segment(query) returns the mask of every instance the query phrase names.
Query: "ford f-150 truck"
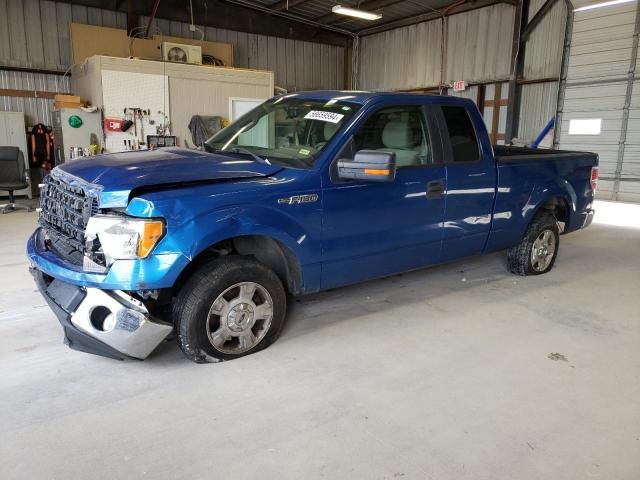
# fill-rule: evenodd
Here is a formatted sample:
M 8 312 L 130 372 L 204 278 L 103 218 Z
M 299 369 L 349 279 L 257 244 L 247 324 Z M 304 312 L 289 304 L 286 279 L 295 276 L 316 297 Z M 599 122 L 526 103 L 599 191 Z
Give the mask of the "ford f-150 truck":
M 551 270 L 558 252 L 559 235 L 587 227 L 592 220 L 598 158 L 597 154 L 492 146 L 481 115 L 471 101 L 457 98 L 410 94 L 337 91 L 320 91 L 279 96 L 268 100 L 207 140 L 201 151 L 176 148 L 103 155 L 69 162 L 54 169 L 42 184 L 39 226 L 28 240 L 27 251 L 37 286 L 63 326 L 66 342 L 71 348 L 119 359 L 144 359 L 173 332 L 185 356 L 198 363 L 231 359 L 261 350 L 276 340 L 283 326 L 288 297 L 324 290 L 493 251 L 506 250 L 509 270 L 520 275 L 539 275 Z

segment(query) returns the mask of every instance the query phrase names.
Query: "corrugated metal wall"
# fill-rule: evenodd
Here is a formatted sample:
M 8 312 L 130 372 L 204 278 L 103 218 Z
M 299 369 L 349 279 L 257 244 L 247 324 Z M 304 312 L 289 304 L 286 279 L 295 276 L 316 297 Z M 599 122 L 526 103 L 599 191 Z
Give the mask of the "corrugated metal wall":
M 45 0 L 0 0 L 0 65 L 36 68 L 65 71 L 71 63 L 71 54 L 69 34 L 69 22 L 75 22 L 117 28 L 126 28 L 126 17 L 125 13 Z M 340 47 L 199 26 L 205 33 L 206 40 L 233 43 L 236 66 L 274 71 L 276 85 L 292 90 L 327 88 L 332 89 L 344 88 L 344 48 Z M 69 90 L 69 83 L 60 76 L 4 71 L 0 70 L 0 88 L 26 90 L 37 89 L 56 92 Z M 49 99 L 19 99 L 0 96 L 0 110 L 24 111 L 29 123 L 41 122 L 50 123 L 50 113 L 53 102 Z M 187 23 L 158 19 L 153 31 L 192 39 L 194 34 L 190 32 Z M 144 25 L 147 18 L 141 17 L 141 21 Z
M 574 13 L 568 70 L 562 110 L 562 120 L 559 140 L 561 148 L 594 151 L 600 155 L 600 180 L 597 193 L 602 198 L 640 202 L 640 81 L 634 80 L 633 73 L 637 59 L 637 49 L 640 8 L 637 2 Z M 601 132 L 595 135 L 569 135 L 569 126 L 572 119 L 602 119 Z
M 547 123 L 556 115 L 558 86 L 558 82 L 545 82 L 545 83 L 525 85 L 522 86 L 519 128 L 518 131 L 518 138 L 529 144 L 536 139 Z
M 565 1 L 557 1 L 551 9 L 530 35 L 526 43 L 524 70 L 524 78 L 529 79 L 539 79 L 559 76 L 562 60 L 562 45 L 564 41 L 564 37 L 567 9 Z M 529 22 L 535 15 L 545 2 L 545 0 L 531 0 L 527 18 Z
M 559 78 L 561 69 L 567 11 L 566 2 L 559 0 L 551 9 L 531 34 L 526 43 L 523 76 L 525 80 L 536 80 L 554 78 Z M 522 85 L 520 118 L 519 123 L 518 138 L 527 142 L 533 141 L 549 121 L 555 116 L 557 105 L 558 81 L 538 84 Z M 545 2 L 545 0 L 531 0 L 527 17 L 529 22 Z
M 409 89 L 438 86 L 440 79 L 441 22 L 440 19 L 362 37 L 360 41 L 358 77 L 358 89 Z M 507 4 L 499 4 L 448 17 L 445 69 L 445 81 L 464 80 L 474 83 L 508 79 L 510 73 L 511 49 L 515 16 L 515 7 Z
M 126 14 L 106 10 L 43 0 L 0 0 L 0 65 L 36 68 L 63 71 L 67 69 L 70 63 L 71 56 L 68 24 L 73 21 L 95 25 L 124 28 L 126 24 Z M 0 69 L 0 89 L 34 90 L 56 92 L 69 92 L 69 79 L 57 75 L 14 72 Z M 9 111 L 24 111 L 27 125 L 39 122 L 50 124 L 53 100 L 44 98 L 20 98 L 0 96 L 0 110 Z
M 514 27 L 516 8 L 508 4 L 498 4 L 492 6 L 448 17 L 446 52 L 445 82 L 450 83 L 456 80 L 465 80 L 469 82 L 484 82 L 508 79 L 511 72 L 512 42 Z
M 6 71 L 0 70 L 0 89 L 32 90 L 54 92 L 68 92 L 70 88 L 69 77 L 64 78 L 54 75 Z M 0 111 L 24 112 L 26 125 L 33 125 L 39 122 L 47 121 L 45 123 L 50 124 L 51 112 L 53 109 L 53 100 L 45 98 L 32 98 L 0 96 Z
M 43 0 L 0 0 L 0 64 L 14 66 L 44 68 L 64 71 L 70 64 L 71 54 L 69 35 L 69 22 L 75 22 L 108 27 L 126 28 L 126 14 L 119 12 Z
M 344 59 L 345 51 L 343 47 L 240 32 L 210 27 L 198 26 L 205 34 L 205 40 L 214 42 L 231 43 L 234 49 L 234 65 L 238 67 L 273 71 L 276 85 L 291 91 L 321 89 L 344 89 Z M 158 19 L 155 23 L 154 31 L 161 34 L 200 39 L 201 34 L 189 31 L 189 23 Z M 147 18 L 141 16 L 141 23 L 146 24 Z

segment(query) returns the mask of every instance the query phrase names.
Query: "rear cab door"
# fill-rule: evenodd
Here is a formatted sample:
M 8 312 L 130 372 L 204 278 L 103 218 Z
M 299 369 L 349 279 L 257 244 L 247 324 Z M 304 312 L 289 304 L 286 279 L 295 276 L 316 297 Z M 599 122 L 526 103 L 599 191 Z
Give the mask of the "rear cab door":
M 330 288 L 413 269 L 439 262 L 444 210 L 444 187 L 445 173 L 442 148 L 438 131 L 438 126 L 423 99 L 422 98 L 381 102 L 366 109 L 351 130 L 347 139 L 337 151 L 323 175 L 323 246 L 322 289 Z M 382 150 L 396 153 L 397 168 L 395 180 L 389 184 L 357 180 L 344 181 L 337 177 L 337 163 L 338 159 L 352 159 L 358 150 Z
M 484 122 L 477 109 L 471 103 L 448 97 L 441 100 L 434 111 L 441 135 L 446 169 L 445 206 L 441 260 L 443 262 L 466 256 L 481 254 L 484 250 L 491 228 L 496 189 L 497 175 L 493 152 Z

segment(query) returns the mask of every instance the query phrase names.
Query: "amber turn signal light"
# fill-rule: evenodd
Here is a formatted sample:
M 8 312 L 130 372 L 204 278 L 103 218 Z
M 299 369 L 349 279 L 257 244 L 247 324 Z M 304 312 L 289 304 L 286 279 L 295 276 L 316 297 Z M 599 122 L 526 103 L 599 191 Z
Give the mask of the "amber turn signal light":
M 150 221 L 148 222 L 144 222 L 141 229 L 138 244 L 138 254 L 139 258 L 146 258 L 164 234 L 164 224 L 160 221 Z
M 366 169 L 365 168 L 364 173 L 368 175 L 389 175 L 391 172 L 387 169 Z

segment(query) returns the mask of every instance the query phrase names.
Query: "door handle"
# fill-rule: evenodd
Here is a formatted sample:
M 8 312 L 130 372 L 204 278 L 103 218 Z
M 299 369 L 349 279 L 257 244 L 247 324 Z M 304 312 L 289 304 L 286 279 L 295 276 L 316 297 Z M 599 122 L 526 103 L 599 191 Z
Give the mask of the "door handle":
M 427 187 L 426 194 L 427 199 L 435 199 L 440 198 L 444 195 L 445 189 L 444 180 L 438 180 L 432 181 L 427 183 Z

